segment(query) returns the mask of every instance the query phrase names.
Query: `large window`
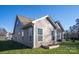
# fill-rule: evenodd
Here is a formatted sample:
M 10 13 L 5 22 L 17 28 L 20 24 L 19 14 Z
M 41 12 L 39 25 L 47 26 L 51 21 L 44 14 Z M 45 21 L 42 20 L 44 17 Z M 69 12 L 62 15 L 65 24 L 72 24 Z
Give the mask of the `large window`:
M 43 41 L 43 29 L 38 28 L 38 41 Z

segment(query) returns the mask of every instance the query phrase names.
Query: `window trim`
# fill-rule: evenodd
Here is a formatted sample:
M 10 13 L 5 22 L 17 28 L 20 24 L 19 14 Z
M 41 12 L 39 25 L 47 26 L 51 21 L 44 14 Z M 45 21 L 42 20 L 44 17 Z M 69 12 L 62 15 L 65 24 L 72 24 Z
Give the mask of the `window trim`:
M 21 37 L 23 41 L 24 38 L 24 30 L 21 30 Z
M 22 36 L 23 38 L 24 36 L 24 31 L 21 32 Z
M 42 29 L 43 33 L 42 31 L 42 40 L 40 41 L 44 41 L 44 32 L 43 28 L 37 28 L 37 40 L 38 38 L 38 29 Z M 39 41 L 39 40 L 38 39 L 38 41 Z

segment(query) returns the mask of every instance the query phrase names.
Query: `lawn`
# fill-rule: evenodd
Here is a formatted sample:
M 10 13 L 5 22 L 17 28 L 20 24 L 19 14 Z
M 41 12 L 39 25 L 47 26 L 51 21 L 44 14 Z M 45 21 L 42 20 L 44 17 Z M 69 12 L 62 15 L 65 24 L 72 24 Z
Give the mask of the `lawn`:
M 79 41 L 73 42 L 70 41 L 61 43 L 60 46 L 60 47 L 53 49 L 49 49 L 37 48 L 33 49 L 35 48 L 32 49 L 25 46 L 19 43 L 9 40 L 0 40 L 0 54 L 78 54 L 79 52 Z

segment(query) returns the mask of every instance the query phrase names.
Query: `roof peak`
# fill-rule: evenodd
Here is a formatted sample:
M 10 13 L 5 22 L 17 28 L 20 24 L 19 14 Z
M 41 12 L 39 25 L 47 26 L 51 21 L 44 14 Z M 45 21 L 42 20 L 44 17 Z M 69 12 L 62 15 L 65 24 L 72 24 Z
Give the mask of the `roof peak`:
M 23 17 L 32 21 L 33 21 L 33 19 L 22 15 L 16 15 L 16 17 Z
M 19 21 L 24 25 L 25 25 L 32 22 L 32 20 L 24 16 L 18 15 L 15 17 L 18 18 Z

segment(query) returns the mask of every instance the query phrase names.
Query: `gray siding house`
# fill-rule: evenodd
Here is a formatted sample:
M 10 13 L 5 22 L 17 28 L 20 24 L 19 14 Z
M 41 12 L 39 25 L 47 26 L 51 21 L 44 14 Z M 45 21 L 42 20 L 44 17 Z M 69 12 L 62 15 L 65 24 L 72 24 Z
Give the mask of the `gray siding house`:
M 43 45 L 48 45 L 53 44 L 51 45 L 56 44 L 58 43 L 58 39 L 59 40 L 63 41 L 64 37 L 63 33 L 64 31 L 64 30 L 61 24 L 59 23 L 61 22 L 56 21 L 55 23 L 51 18 L 51 16 L 50 18 L 47 14 L 47 16 L 42 17 L 38 19 L 34 20 L 28 18 L 23 16 L 16 16 L 16 19 L 13 32 L 13 40 L 23 44 L 29 47 L 36 48 L 38 48 Z

